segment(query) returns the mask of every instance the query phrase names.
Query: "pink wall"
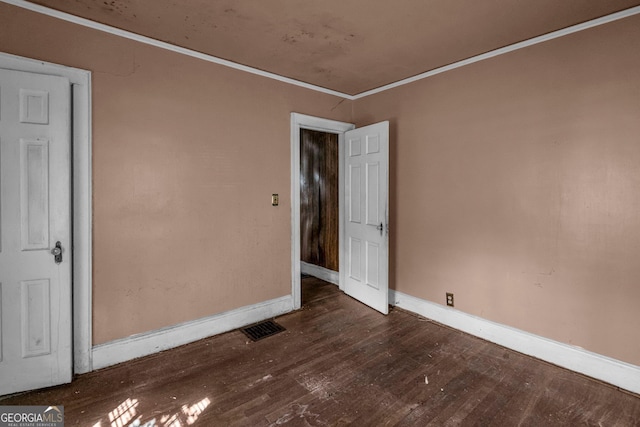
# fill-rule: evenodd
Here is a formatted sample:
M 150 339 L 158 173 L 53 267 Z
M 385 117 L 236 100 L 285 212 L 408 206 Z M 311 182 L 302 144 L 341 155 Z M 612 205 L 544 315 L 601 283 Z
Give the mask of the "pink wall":
M 389 119 L 391 123 L 391 175 L 392 283 L 396 290 L 444 305 L 446 291 L 455 293 L 456 309 L 640 366 L 640 308 L 640 261 L 640 75 L 640 17 L 635 16 L 465 67 L 354 102 L 354 118 L 358 126 Z
M 640 366 L 640 309 L 640 262 L 640 166 L 640 16 L 633 17 L 504 55 L 357 101 L 353 103 L 229 69 L 59 21 L 0 3 L 0 51 L 86 69 L 93 71 L 94 307 L 94 345 L 290 294 L 289 112 L 293 111 L 363 124 L 390 119 L 391 134 L 391 283 L 397 290 L 443 304 L 445 292 L 455 292 L 456 309 Z M 270 207 L 270 194 L 281 193 L 281 207 Z
M 0 51 L 92 71 L 93 99 L 93 333 L 94 345 L 291 294 L 290 230 L 290 115 L 292 111 L 347 121 L 351 120 L 351 105 L 336 98 L 237 71 L 64 22 L 0 3 Z M 280 193 L 280 207 L 271 207 L 271 193 Z

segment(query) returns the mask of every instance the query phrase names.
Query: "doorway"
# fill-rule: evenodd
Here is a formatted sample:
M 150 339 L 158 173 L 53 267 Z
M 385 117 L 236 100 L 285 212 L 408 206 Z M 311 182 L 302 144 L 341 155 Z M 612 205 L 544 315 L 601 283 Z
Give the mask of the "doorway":
M 388 314 L 388 299 L 389 193 L 388 168 L 389 162 L 389 121 L 380 122 L 357 129 L 351 124 L 292 113 L 291 118 L 291 163 L 292 243 L 292 306 L 294 310 L 301 308 L 301 229 L 300 191 L 301 129 L 308 129 L 338 135 L 339 169 L 339 273 L 338 287 L 344 292 L 384 314 Z M 344 215 L 347 210 L 349 219 Z
M 19 71 L 65 77 L 71 82 L 72 126 L 71 148 L 72 202 L 72 212 L 73 270 L 72 274 L 73 280 L 72 290 L 73 296 L 73 370 L 75 374 L 93 371 L 92 360 L 92 313 L 91 308 L 92 294 L 92 269 L 91 202 L 92 198 L 91 179 L 91 73 L 88 71 L 21 57 L 0 52 L 0 68 Z
M 339 284 L 339 176 L 338 134 L 306 129 L 301 129 L 300 140 L 300 204 L 301 226 L 301 270 L 302 274 L 316 277 L 337 285 Z
M 291 157 L 292 185 L 291 192 L 292 214 L 292 285 L 293 309 L 300 309 L 302 300 L 301 293 L 301 258 L 302 254 L 301 245 L 301 199 L 300 194 L 301 184 L 300 179 L 301 149 L 301 130 L 306 129 L 318 132 L 337 135 L 338 155 L 338 200 L 343 200 L 344 194 L 344 173 L 343 169 L 344 161 L 344 133 L 355 128 L 353 124 L 324 119 L 292 112 L 291 117 Z M 337 284 L 343 290 L 344 264 L 343 250 L 344 246 L 343 230 L 344 226 L 344 207 L 338 202 L 338 277 Z

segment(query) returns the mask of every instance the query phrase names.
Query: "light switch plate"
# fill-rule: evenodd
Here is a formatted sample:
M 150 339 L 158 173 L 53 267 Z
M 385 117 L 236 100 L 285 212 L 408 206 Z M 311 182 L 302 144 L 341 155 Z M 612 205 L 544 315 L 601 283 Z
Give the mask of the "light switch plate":
M 279 195 L 277 194 L 272 194 L 272 206 L 278 206 L 279 204 Z

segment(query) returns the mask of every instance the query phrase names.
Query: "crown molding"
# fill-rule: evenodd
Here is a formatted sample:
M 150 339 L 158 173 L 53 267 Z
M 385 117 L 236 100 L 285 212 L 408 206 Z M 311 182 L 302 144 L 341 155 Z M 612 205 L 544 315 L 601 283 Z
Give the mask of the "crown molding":
M 311 90 L 351 100 L 353 100 L 354 96 L 344 93 L 269 72 L 210 55 L 162 41 L 93 21 L 23 0 L 0 0 L 1 2 L 86 27 L 170 51 L 227 67 Z
M 640 6 L 634 7 L 539 36 L 478 55 L 404 79 L 363 92 L 355 95 L 351 95 L 269 72 L 182 47 L 103 24 L 23 0 L 0 0 L 1 2 L 107 33 L 202 60 L 300 87 L 350 100 L 356 100 L 424 79 L 439 74 L 524 48 L 629 17 L 640 13 Z
M 568 35 L 635 15 L 640 13 L 640 6 L 635 7 L 588 21 L 513 44 L 478 55 L 441 67 L 386 85 L 357 94 L 352 98 L 359 99 L 418 81 L 436 75 L 504 54 Z

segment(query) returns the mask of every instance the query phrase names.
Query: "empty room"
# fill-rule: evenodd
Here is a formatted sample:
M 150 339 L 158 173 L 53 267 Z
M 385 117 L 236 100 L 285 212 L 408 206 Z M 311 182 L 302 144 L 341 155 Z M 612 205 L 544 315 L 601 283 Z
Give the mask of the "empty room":
M 640 0 L 345 1 L 117 0 L 0 0 L 0 427 L 30 412 L 63 418 L 66 425 L 94 427 L 336 425 L 571 425 L 640 426 L 640 99 Z

